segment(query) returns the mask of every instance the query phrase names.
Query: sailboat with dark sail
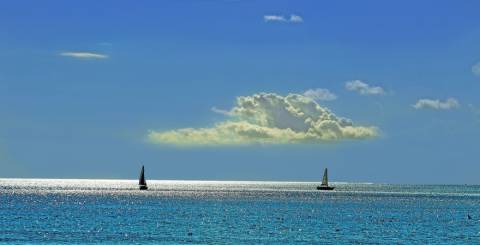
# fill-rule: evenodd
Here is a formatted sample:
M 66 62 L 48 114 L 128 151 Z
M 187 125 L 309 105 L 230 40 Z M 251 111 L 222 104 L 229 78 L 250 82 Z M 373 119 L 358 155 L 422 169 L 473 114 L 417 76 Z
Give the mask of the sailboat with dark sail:
M 325 168 L 323 177 L 322 182 L 320 186 L 317 186 L 317 190 L 332 190 L 335 188 L 331 186 L 328 186 L 328 170 L 329 169 Z
M 139 189 L 142 190 L 146 190 L 148 189 L 144 174 L 144 167 L 142 164 L 142 167 L 139 179 Z

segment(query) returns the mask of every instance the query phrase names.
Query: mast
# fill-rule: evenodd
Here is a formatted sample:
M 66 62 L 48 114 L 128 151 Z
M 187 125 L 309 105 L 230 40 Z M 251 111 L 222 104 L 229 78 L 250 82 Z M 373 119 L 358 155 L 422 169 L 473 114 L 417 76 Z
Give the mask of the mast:
M 323 177 L 322 182 L 322 184 L 320 185 L 324 186 L 328 186 L 328 170 L 329 169 L 325 168 Z

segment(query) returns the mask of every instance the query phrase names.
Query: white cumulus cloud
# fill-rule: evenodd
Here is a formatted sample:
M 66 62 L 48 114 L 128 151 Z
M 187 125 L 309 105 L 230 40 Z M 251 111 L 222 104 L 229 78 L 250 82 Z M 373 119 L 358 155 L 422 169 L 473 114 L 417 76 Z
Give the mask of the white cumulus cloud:
M 263 17 L 265 22 L 284 22 L 299 23 L 303 22 L 303 18 L 301 16 L 292 14 L 289 18 L 288 18 L 282 15 L 264 15 Z
M 316 89 L 310 89 L 304 92 L 304 96 L 305 96 L 314 100 L 321 101 L 331 101 L 337 99 L 337 96 L 333 93 L 331 92 L 327 89 L 318 88 Z
M 355 91 L 361 94 L 362 95 L 381 95 L 385 94 L 385 92 L 383 88 L 378 86 L 372 86 L 360 80 L 352 80 L 354 81 L 350 81 L 346 82 L 345 86 L 347 90 L 351 91 Z
M 447 100 L 443 101 L 436 99 L 419 99 L 413 107 L 416 109 L 424 109 L 426 108 L 440 110 L 446 110 L 455 109 L 460 107 L 460 103 L 454 98 L 448 98 Z
M 97 53 L 87 52 L 64 52 L 60 53 L 61 56 L 65 56 L 70 57 L 82 59 L 104 59 L 108 58 L 108 55 L 101 54 Z
M 477 76 L 480 76 L 480 62 L 477 63 L 473 65 L 471 71 L 472 69 L 473 74 Z
M 186 145 L 231 145 L 254 144 L 282 144 L 305 143 L 317 143 L 334 141 L 346 139 L 364 139 L 378 136 L 377 127 L 367 126 L 357 126 L 351 120 L 337 116 L 329 110 L 321 106 L 313 100 L 302 95 L 294 94 L 283 96 L 272 93 L 259 93 L 249 96 L 242 96 L 237 98 L 235 106 L 225 114 L 230 117 L 225 121 L 221 122 L 212 127 L 202 128 L 187 128 L 162 131 L 151 130 L 148 135 L 149 141 L 156 144 Z

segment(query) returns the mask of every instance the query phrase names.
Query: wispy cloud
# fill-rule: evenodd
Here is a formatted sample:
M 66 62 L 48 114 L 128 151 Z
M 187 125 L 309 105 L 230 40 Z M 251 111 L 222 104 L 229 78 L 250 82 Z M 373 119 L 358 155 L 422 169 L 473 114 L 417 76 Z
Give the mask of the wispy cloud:
M 97 53 L 87 52 L 64 52 L 60 53 L 61 56 L 65 56 L 70 57 L 82 59 L 104 59 L 108 58 L 108 55 L 101 54 Z
M 267 144 L 321 143 L 347 139 L 364 139 L 377 136 L 378 132 L 375 127 L 354 125 L 351 120 L 337 116 L 329 110 L 321 106 L 313 100 L 302 95 L 294 94 L 283 96 L 272 93 L 260 93 L 249 96 L 237 97 L 236 106 L 228 111 L 216 109 L 229 117 L 226 121 L 219 122 L 215 126 L 206 128 L 187 128 L 164 131 L 149 131 L 148 138 L 150 142 L 158 144 L 168 144 L 184 146 L 215 145 Z
M 269 22 L 286 22 L 287 20 L 284 16 L 274 15 L 265 15 L 264 17 L 264 21 Z
M 303 18 L 301 16 L 297 15 L 291 15 L 289 20 L 290 22 L 299 23 L 303 22 Z
M 479 76 L 480 76 L 480 62 L 477 63 L 473 65 L 471 70 L 474 75 Z
M 316 89 L 310 89 L 306 91 L 305 91 L 303 95 L 314 100 L 321 101 L 329 101 L 336 100 L 337 98 L 337 96 L 333 93 L 328 90 L 329 89 L 318 88 Z
M 231 116 L 232 114 L 232 112 L 227 110 L 221 109 L 214 107 L 212 107 L 211 110 L 216 113 L 224 115 Z
M 412 106 L 416 109 L 424 109 L 429 108 L 427 109 L 446 110 L 455 109 L 460 107 L 460 103 L 454 98 L 448 98 L 447 100 L 443 101 L 436 99 L 421 99 L 417 101 L 415 105 Z
M 480 122 L 480 107 L 477 107 L 472 104 L 469 104 L 469 107 L 474 117 L 477 122 Z
M 282 15 L 264 15 L 264 21 L 267 22 L 284 22 L 299 23 L 303 22 L 303 18 L 301 16 L 292 14 L 289 18 L 286 17 Z
M 345 86 L 347 90 L 351 91 L 355 91 L 362 95 L 381 95 L 385 94 L 385 92 L 383 88 L 378 86 L 372 86 L 360 80 L 352 80 L 354 81 L 350 81 L 346 82 Z
M 98 43 L 97 44 L 97 45 L 104 46 L 112 46 L 113 44 L 109 42 L 100 42 Z

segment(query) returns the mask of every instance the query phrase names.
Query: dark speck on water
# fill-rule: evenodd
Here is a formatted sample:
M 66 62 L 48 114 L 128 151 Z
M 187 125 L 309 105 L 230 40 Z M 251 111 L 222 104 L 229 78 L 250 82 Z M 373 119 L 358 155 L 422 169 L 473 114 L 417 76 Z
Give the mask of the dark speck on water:
M 470 244 L 480 244 L 480 222 L 472 222 L 480 206 L 480 186 L 462 185 L 404 185 L 332 183 L 336 190 L 327 192 L 315 190 L 318 183 L 277 182 L 163 181 L 149 180 L 149 191 L 139 191 L 137 180 L 57 180 L 35 179 L 0 179 L 0 244 L 63 244 L 67 243 L 130 244 L 280 244 L 412 244 L 443 244 L 447 243 Z

